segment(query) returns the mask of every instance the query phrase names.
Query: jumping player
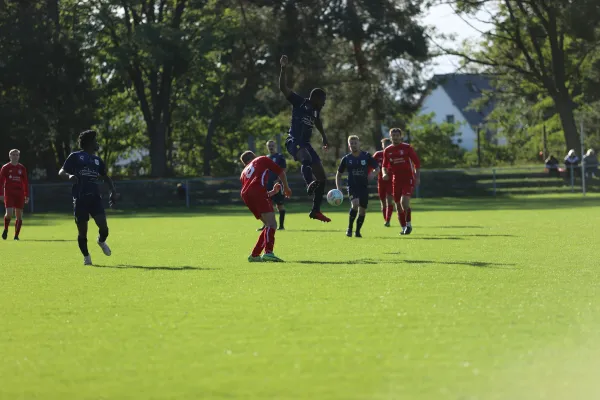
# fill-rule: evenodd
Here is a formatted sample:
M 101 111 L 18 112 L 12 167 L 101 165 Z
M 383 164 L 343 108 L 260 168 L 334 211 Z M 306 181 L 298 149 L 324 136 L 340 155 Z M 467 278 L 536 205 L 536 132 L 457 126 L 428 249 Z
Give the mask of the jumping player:
M 420 183 L 420 161 L 414 149 L 408 144 L 402 142 L 402 131 L 398 128 L 391 128 L 390 133 L 392 144 L 384 150 L 383 161 L 383 179 L 387 181 L 391 180 L 393 187 L 393 196 L 398 212 L 398 217 L 402 230 L 401 235 L 408 235 L 412 232 L 410 199 L 415 187 Z
M 394 202 L 392 194 L 393 189 L 391 180 L 385 181 L 382 177 L 382 170 L 378 175 L 378 193 L 381 204 L 381 208 L 383 215 L 386 227 L 389 227 L 394 208 Z M 391 141 L 388 137 L 381 140 L 382 150 L 374 153 L 373 157 L 379 164 L 382 168 L 383 160 L 383 150 L 391 145 Z
M 0 186 L 3 190 L 3 196 L 6 212 L 4 218 L 4 228 L 1 239 L 6 240 L 8 235 L 8 230 L 13 212 L 13 210 L 16 218 L 15 225 L 15 231 L 14 240 L 18 241 L 22 225 L 22 220 L 24 204 L 29 202 L 27 170 L 23 165 L 19 163 L 20 152 L 17 148 L 9 151 L 10 162 L 4 165 L 0 170 Z
M 277 152 L 277 147 L 275 141 L 269 140 L 266 144 L 269 153 L 267 157 L 277 164 L 285 173 L 286 171 L 287 165 L 285 157 L 281 154 Z M 276 206 L 279 213 L 279 226 L 278 230 L 284 230 L 285 215 L 286 213 L 284 202 L 286 197 L 280 191 L 273 194 L 271 198 L 272 201 Z M 270 193 L 278 180 L 277 174 L 270 172 L 267 187 L 267 189 Z M 266 225 L 264 225 L 256 231 L 261 231 L 265 229 Z
M 357 223 L 355 237 L 362 238 L 361 229 L 365 219 L 368 202 L 368 180 L 373 176 L 379 173 L 379 166 L 376 160 L 367 152 L 360 150 L 359 136 L 353 135 L 348 137 L 348 145 L 351 152 L 342 158 L 336 176 L 336 187 L 340 191 L 342 174 L 347 170 L 348 172 L 348 191 L 351 202 L 351 207 L 349 213 L 349 223 L 346 235 L 351 238 L 355 219 Z M 369 174 L 369 170 L 374 170 L 374 174 Z
M 105 213 L 98 185 L 105 181 L 108 185 L 110 190 L 109 203 L 111 207 L 115 202 L 116 195 L 114 183 L 107 173 L 104 162 L 95 154 L 99 149 L 96 130 L 88 130 L 80 133 L 78 141 L 81 150 L 71 153 L 64 163 L 63 167 L 59 172 L 59 176 L 67 179 L 73 184 L 72 193 L 74 208 L 74 216 L 78 231 L 78 244 L 84 259 L 84 265 L 92 265 L 91 257 L 88 251 L 87 240 L 88 222 L 91 215 L 99 229 L 98 244 L 106 256 L 111 256 L 111 251 L 106 242 L 109 232 Z
M 283 190 L 286 197 L 291 197 L 291 190 L 288 184 L 286 175 L 282 168 L 266 156 L 256 157 L 252 151 L 246 151 L 241 155 L 240 160 L 245 166 L 240 177 L 241 185 L 242 183 L 241 196 L 244 202 L 257 219 L 262 220 L 266 228 L 262 231 L 256 244 L 251 254 L 248 258 L 248 262 L 259 262 L 263 261 L 276 262 L 284 261 L 275 256 L 273 252 L 275 241 L 275 233 L 277 225 L 272 203 L 270 196 L 281 190 L 281 184 L 276 184 L 271 192 L 268 192 L 266 187 L 268 178 L 267 175 L 270 172 L 276 173 L 283 184 Z M 264 249 L 264 255 L 260 256 Z
M 286 148 L 293 158 L 301 163 L 301 171 L 307 187 L 308 196 L 313 196 L 313 205 L 309 217 L 325 222 L 331 222 L 329 218 L 322 214 L 321 209 L 326 182 L 326 175 L 320 158 L 310 143 L 313 126 L 321 133 L 323 148 L 327 149 L 328 141 L 324 131 L 320 113 L 325 104 L 326 96 L 324 89 L 316 88 L 311 91 L 309 98 L 304 98 L 288 88 L 286 82 L 286 70 L 288 63 L 288 58 L 284 55 L 280 59 L 281 70 L 279 80 L 279 88 L 286 98 L 292 105 L 292 117 L 288 137 L 286 141 Z

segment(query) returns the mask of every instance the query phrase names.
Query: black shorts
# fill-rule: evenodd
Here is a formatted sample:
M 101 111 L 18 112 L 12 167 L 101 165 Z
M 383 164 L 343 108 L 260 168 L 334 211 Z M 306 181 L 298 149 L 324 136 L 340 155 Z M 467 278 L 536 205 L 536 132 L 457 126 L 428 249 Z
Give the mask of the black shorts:
M 353 188 L 349 188 L 348 190 L 350 198 L 350 200 L 358 199 L 359 201 L 359 206 L 366 209 L 368 205 L 368 199 L 369 197 L 368 188 L 361 188 L 357 189 Z
M 285 197 L 281 191 L 271 197 L 272 202 L 277 205 L 280 206 L 284 204 L 285 198 Z
M 75 223 L 84 222 L 89 221 L 90 217 L 95 218 L 100 215 L 104 215 L 105 211 L 102 202 L 102 197 L 95 195 L 91 195 L 87 196 L 83 196 L 79 198 L 74 198 L 73 200 Z

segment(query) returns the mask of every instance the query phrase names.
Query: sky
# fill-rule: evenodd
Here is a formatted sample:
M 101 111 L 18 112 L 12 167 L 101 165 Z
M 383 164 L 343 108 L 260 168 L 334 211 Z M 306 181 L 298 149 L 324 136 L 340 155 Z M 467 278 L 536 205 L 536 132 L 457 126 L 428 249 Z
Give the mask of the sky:
M 463 40 L 468 39 L 476 40 L 480 35 L 477 30 L 468 25 L 470 24 L 476 28 L 484 31 L 489 29 L 489 25 L 473 19 L 466 18 L 468 23 L 455 14 L 451 6 L 446 4 L 442 4 L 431 8 L 423 20 L 426 25 L 435 27 L 438 32 L 444 34 L 455 34 L 457 39 L 453 42 L 441 42 L 440 44 L 447 46 L 459 47 Z M 455 72 L 459 68 L 460 62 L 459 58 L 451 56 L 442 56 L 435 59 L 433 70 L 433 74 L 442 74 Z M 476 16 L 480 19 L 486 20 L 486 13 L 481 13 Z

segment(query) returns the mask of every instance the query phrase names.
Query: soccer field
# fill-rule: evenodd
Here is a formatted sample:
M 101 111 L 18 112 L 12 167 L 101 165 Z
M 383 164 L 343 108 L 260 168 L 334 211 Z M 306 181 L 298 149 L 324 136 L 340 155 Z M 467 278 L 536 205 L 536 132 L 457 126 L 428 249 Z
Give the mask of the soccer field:
M 75 225 L 69 215 L 27 216 L 19 242 L 0 242 L 0 399 L 503 399 L 600 399 L 600 282 L 599 243 L 600 199 L 563 196 L 494 200 L 422 200 L 414 203 L 412 236 L 398 237 L 399 227 L 385 228 L 376 202 L 372 200 L 361 238 L 346 238 L 347 202 L 339 209 L 325 209 L 334 221 L 327 225 L 308 219 L 303 206 L 294 206 L 286 219 L 286 231 L 277 232 L 275 253 L 287 263 L 247 263 L 247 257 L 256 240 L 258 223 L 246 209 L 233 207 L 184 213 L 109 213 L 111 257 L 105 257 L 90 236 L 90 250 L 95 267 L 84 267 L 77 245 Z

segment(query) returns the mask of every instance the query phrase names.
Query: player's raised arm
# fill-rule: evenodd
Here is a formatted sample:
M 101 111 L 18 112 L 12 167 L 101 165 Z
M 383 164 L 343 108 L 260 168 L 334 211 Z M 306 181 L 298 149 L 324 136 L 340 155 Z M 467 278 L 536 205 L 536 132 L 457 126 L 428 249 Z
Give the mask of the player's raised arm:
M 280 65 L 281 67 L 279 79 L 279 88 L 286 98 L 287 99 L 289 98 L 292 93 L 292 92 L 287 86 L 287 80 L 286 69 L 288 65 L 288 59 L 286 55 L 283 55 L 280 60 Z

